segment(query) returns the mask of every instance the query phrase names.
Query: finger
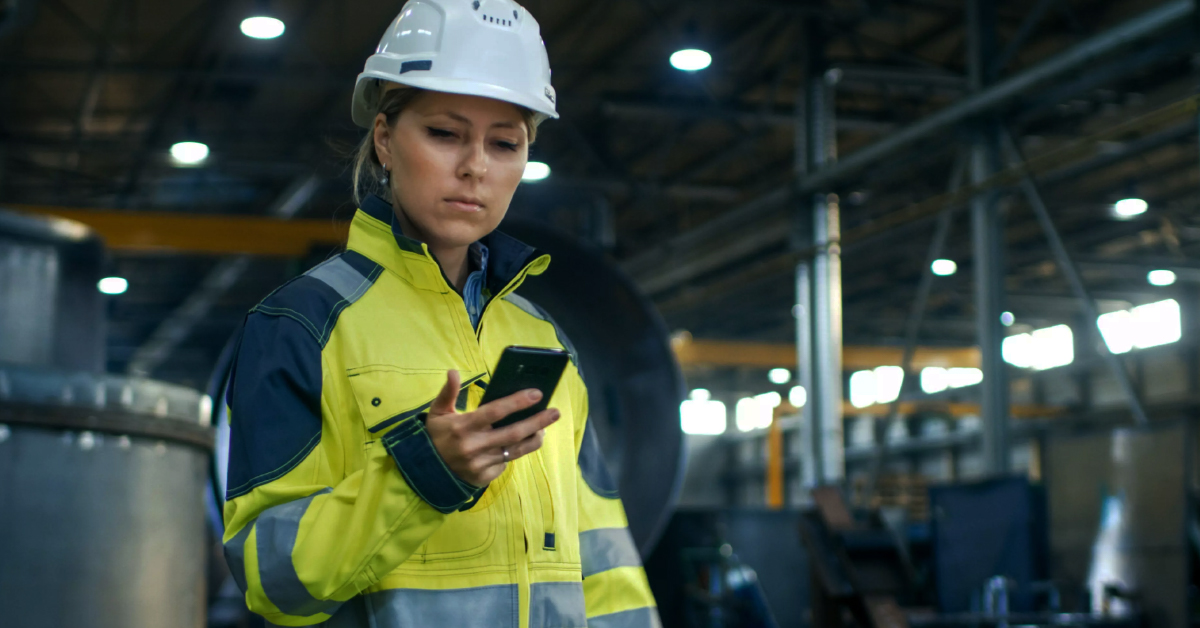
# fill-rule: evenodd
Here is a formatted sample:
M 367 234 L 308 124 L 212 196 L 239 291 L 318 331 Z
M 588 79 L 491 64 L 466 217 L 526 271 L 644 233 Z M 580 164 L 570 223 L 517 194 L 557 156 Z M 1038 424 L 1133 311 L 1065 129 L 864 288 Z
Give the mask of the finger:
M 508 447 L 509 455 L 509 462 L 530 454 L 540 449 L 544 441 L 544 429 L 537 431 L 529 437 L 514 445 Z
M 529 418 L 493 431 L 489 440 L 496 446 L 506 446 L 511 447 L 525 440 L 539 431 L 548 427 L 557 421 L 561 415 L 559 410 L 551 408 L 538 413 Z
M 527 389 L 480 406 L 474 414 L 477 419 L 477 427 L 487 427 L 509 415 L 532 406 L 541 401 L 542 393 L 536 389 Z
M 446 383 L 430 406 L 430 415 L 454 414 L 456 411 L 455 406 L 460 386 L 461 378 L 457 370 L 452 369 L 447 372 L 447 379 Z

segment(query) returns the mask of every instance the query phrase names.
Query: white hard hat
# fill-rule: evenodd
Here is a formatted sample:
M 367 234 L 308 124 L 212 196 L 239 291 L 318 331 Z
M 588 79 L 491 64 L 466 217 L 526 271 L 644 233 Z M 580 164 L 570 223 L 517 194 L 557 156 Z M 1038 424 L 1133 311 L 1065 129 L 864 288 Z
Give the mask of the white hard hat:
M 481 96 L 513 103 L 533 110 L 539 123 L 546 118 L 558 118 L 555 92 L 550 82 L 550 68 L 539 25 L 529 12 L 512 0 L 409 0 L 382 38 L 375 53 L 367 59 L 364 70 L 358 77 L 353 97 L 352 118 L 359 127 L 372 127 L 384 81 L 435 91 Z

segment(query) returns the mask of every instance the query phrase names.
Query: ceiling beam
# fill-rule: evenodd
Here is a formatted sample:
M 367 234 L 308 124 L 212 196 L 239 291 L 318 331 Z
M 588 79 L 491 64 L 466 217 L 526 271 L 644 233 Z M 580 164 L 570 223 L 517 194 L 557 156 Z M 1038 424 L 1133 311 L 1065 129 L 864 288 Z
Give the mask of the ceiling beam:
M 157 326 L 146 341 L 135 351 L 127 366 L 127 370 L 131 375 L 147 377 L 170 358 L 172 352 L 188 337 L 199 322 L 203 320 L 218 301 L 241 277 L 252 261 L 249 255 L 241 255 L 220 260 L 203 279 L 197 289 L 185 298 L 182 304 Z M 321 180 L 313 174 L 296 180 L 279 196 L 267 213 L 277 219 L 288 220 L 303 208 L 320 188 Z

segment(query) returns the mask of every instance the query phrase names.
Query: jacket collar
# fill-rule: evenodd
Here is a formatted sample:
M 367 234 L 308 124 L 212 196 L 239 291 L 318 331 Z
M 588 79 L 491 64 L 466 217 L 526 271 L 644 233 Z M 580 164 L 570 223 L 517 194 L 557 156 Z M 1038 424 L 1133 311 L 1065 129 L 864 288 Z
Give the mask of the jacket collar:
M 390 204 L 379 196 L 373 195 L 364 200 L 352 220 L 347 248 L 359 252 L 393 272 L 418 288 L 443 293 L 453 291 L 437 262 L 429 252 L 426 244 L 404 235 Z M 549 266 L 550 256 L 497 230 L 480 239 L 489 251 L 486 285 L 494 299 L 515 289 L 527 275 L 540 275 Z

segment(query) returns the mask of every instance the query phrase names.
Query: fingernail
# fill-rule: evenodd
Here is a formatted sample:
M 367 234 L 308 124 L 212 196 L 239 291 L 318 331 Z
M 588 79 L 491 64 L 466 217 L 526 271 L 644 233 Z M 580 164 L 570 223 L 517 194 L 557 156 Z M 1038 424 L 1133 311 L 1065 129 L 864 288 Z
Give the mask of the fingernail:
M 554 410 L 553 413 L 552 418 L 552 422 L 554 422 L 558 421 L 561 417 L 561 412 L 557 410 Z
M 541 399 L 542 395 L 541 391 L 536 389 L 532 389 L 528 391 L 527 395 L 530 400 L 536 401 Z

